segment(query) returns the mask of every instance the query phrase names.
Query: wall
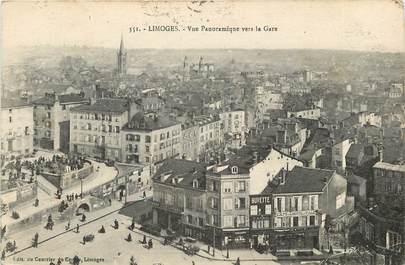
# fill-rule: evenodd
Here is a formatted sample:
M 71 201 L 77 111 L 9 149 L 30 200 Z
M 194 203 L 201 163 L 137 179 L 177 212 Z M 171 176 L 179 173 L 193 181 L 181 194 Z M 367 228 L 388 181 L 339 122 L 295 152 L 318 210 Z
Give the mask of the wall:
M 347 191 L 347 180 L 339 174 L 335 173 L 330 180 L 326 188 L 325 187 L 322 194 L 320 197 L 319 205 L 323 212 L 330 215 L 333 218 L 338 216 L 344 212 L 346 207 L 344 205 L 338 209 L 336 208 L 337 204 L 337 196 L 343 194 L 344 194 L 344 202 L 346 201 Z
M 282 168 L 287 169 L 290 171 L 296 166 L 303 166 L 303 163 L 274 149 L 272 149 L 265 159 L 261 161 L 255 165 L 251 168 L 249 173 L 250 179 L 250 194 L 259 194 L 267 186 L 268 182 L 272 180 L 274 176 L 278 174 Z
M 21 154 L 25 154 L 32 153 L 33 149 L 33 132 L 34 134 L 33 125 L 33 110 L 32 106 L 24 106 L 22 107 L 18 107 L 3 109 L 3 107 L 0 111 L 0 122 L 1 126 L 0 135 L 0 154 L 10 154 L 9 150 L 9 140 L 12 140 L 12 152 L 16 152 Z M 25 129 L 27 126 L 27 134 Z M 11 123 L 9 118 L 11 117 Z M 11 112 L 9 111 L 11 108 Z

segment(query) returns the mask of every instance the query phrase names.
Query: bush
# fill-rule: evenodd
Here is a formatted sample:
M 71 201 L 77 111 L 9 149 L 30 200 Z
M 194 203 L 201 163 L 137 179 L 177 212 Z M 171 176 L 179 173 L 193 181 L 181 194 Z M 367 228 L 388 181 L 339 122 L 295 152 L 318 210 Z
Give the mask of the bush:
M 12 214 L 12 218 L 14 219 L 18 219 L 20 217 L 18 213 L 15 211 L 13 211 Z

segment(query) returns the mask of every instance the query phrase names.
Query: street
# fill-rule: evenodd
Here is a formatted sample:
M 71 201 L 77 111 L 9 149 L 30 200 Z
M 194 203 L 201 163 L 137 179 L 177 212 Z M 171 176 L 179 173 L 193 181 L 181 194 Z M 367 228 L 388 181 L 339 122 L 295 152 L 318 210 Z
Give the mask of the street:
M 71 228 L 75 228 L 76 224 L 80 224 L 79 233 L 74 230 L 65 233 L 65 223 L 56 225 L 52 231 L 44 230 L 43 225 L 12 235 L 7 241 L 17 241 L 17 254 L 7 257 L 6 264 L 25 264 L 29 262 L 32 264 L 49 264 L 52 260 L 55 264 L 58 258 L 62 258 L 65 265 L 75 254 L 80 257 L 85 264 L 128 264 L 132 255 L 139 264 L 192 264 L 193 260 L 196 264 L 233 264 L 235 261 L 226 261 L 210 260 L 206 258 L 211 256 L 204 250 L 200 250 L 199 254 L 204 257 L 196 256 L 188 256 L 178 249 L 168 245 L 164 245 L 152 236 L 153 246 L 152 250 L 147 248 L 141 243 L 144 233 L 136 229 L 133 232 L 128 229 L 132 219 L 126 216 L 116 213 L 122 206 L 122 204 L 113 200 L 113 206 L 94 212 L 86 213 L 88 222 L 84 224 L 80 222 L 78 217 L 71 221 Z M 236 251 L 231 251 L 231 259 L 236 259 L 239 252 L 240 258 L 243 264 L 279 264 L 273 261 L 243 261 L 246 250 Z M 37 249 L 31 247 L 31 239 L 37 231 L 39 234 L 39 245 Z M 83 245 L 83 237 L 92 233 L 95 237 L 93 242 L 87 242 Z M 225 255 L 218 249 L 215 258 L 225 258 Z M 116 218 L 119 223 L 119 227 L 116 231 L 112 226 Z M 106 234 L 97 233 L 101 226 L 105 226 Z M 131 242 L 126 241 L 128 234 L 131 234 L 132 240 Z M 146 235 L 149 241 L 150 236 Z

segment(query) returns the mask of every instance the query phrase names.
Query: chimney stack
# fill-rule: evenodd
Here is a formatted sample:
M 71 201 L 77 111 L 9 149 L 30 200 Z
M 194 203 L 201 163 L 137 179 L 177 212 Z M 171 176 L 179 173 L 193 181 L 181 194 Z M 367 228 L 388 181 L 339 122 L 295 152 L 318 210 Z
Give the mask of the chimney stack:
M 378 156 L 379 162 L 383 162 L 383 147 L 379 147 L 378 150 Z

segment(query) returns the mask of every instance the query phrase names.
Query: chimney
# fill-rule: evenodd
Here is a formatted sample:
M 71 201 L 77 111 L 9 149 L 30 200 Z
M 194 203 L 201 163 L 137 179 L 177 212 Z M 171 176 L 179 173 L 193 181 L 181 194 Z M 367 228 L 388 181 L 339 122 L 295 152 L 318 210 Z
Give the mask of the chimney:
M 383 147 L 379 147 L 378 150 L 378 156 L 379 162 L 383 162 Z
M 283 167 L 281 170 L 281 179 L 279 184 L 282 185 L 286 184 L 285 183 L 287 172 Z

